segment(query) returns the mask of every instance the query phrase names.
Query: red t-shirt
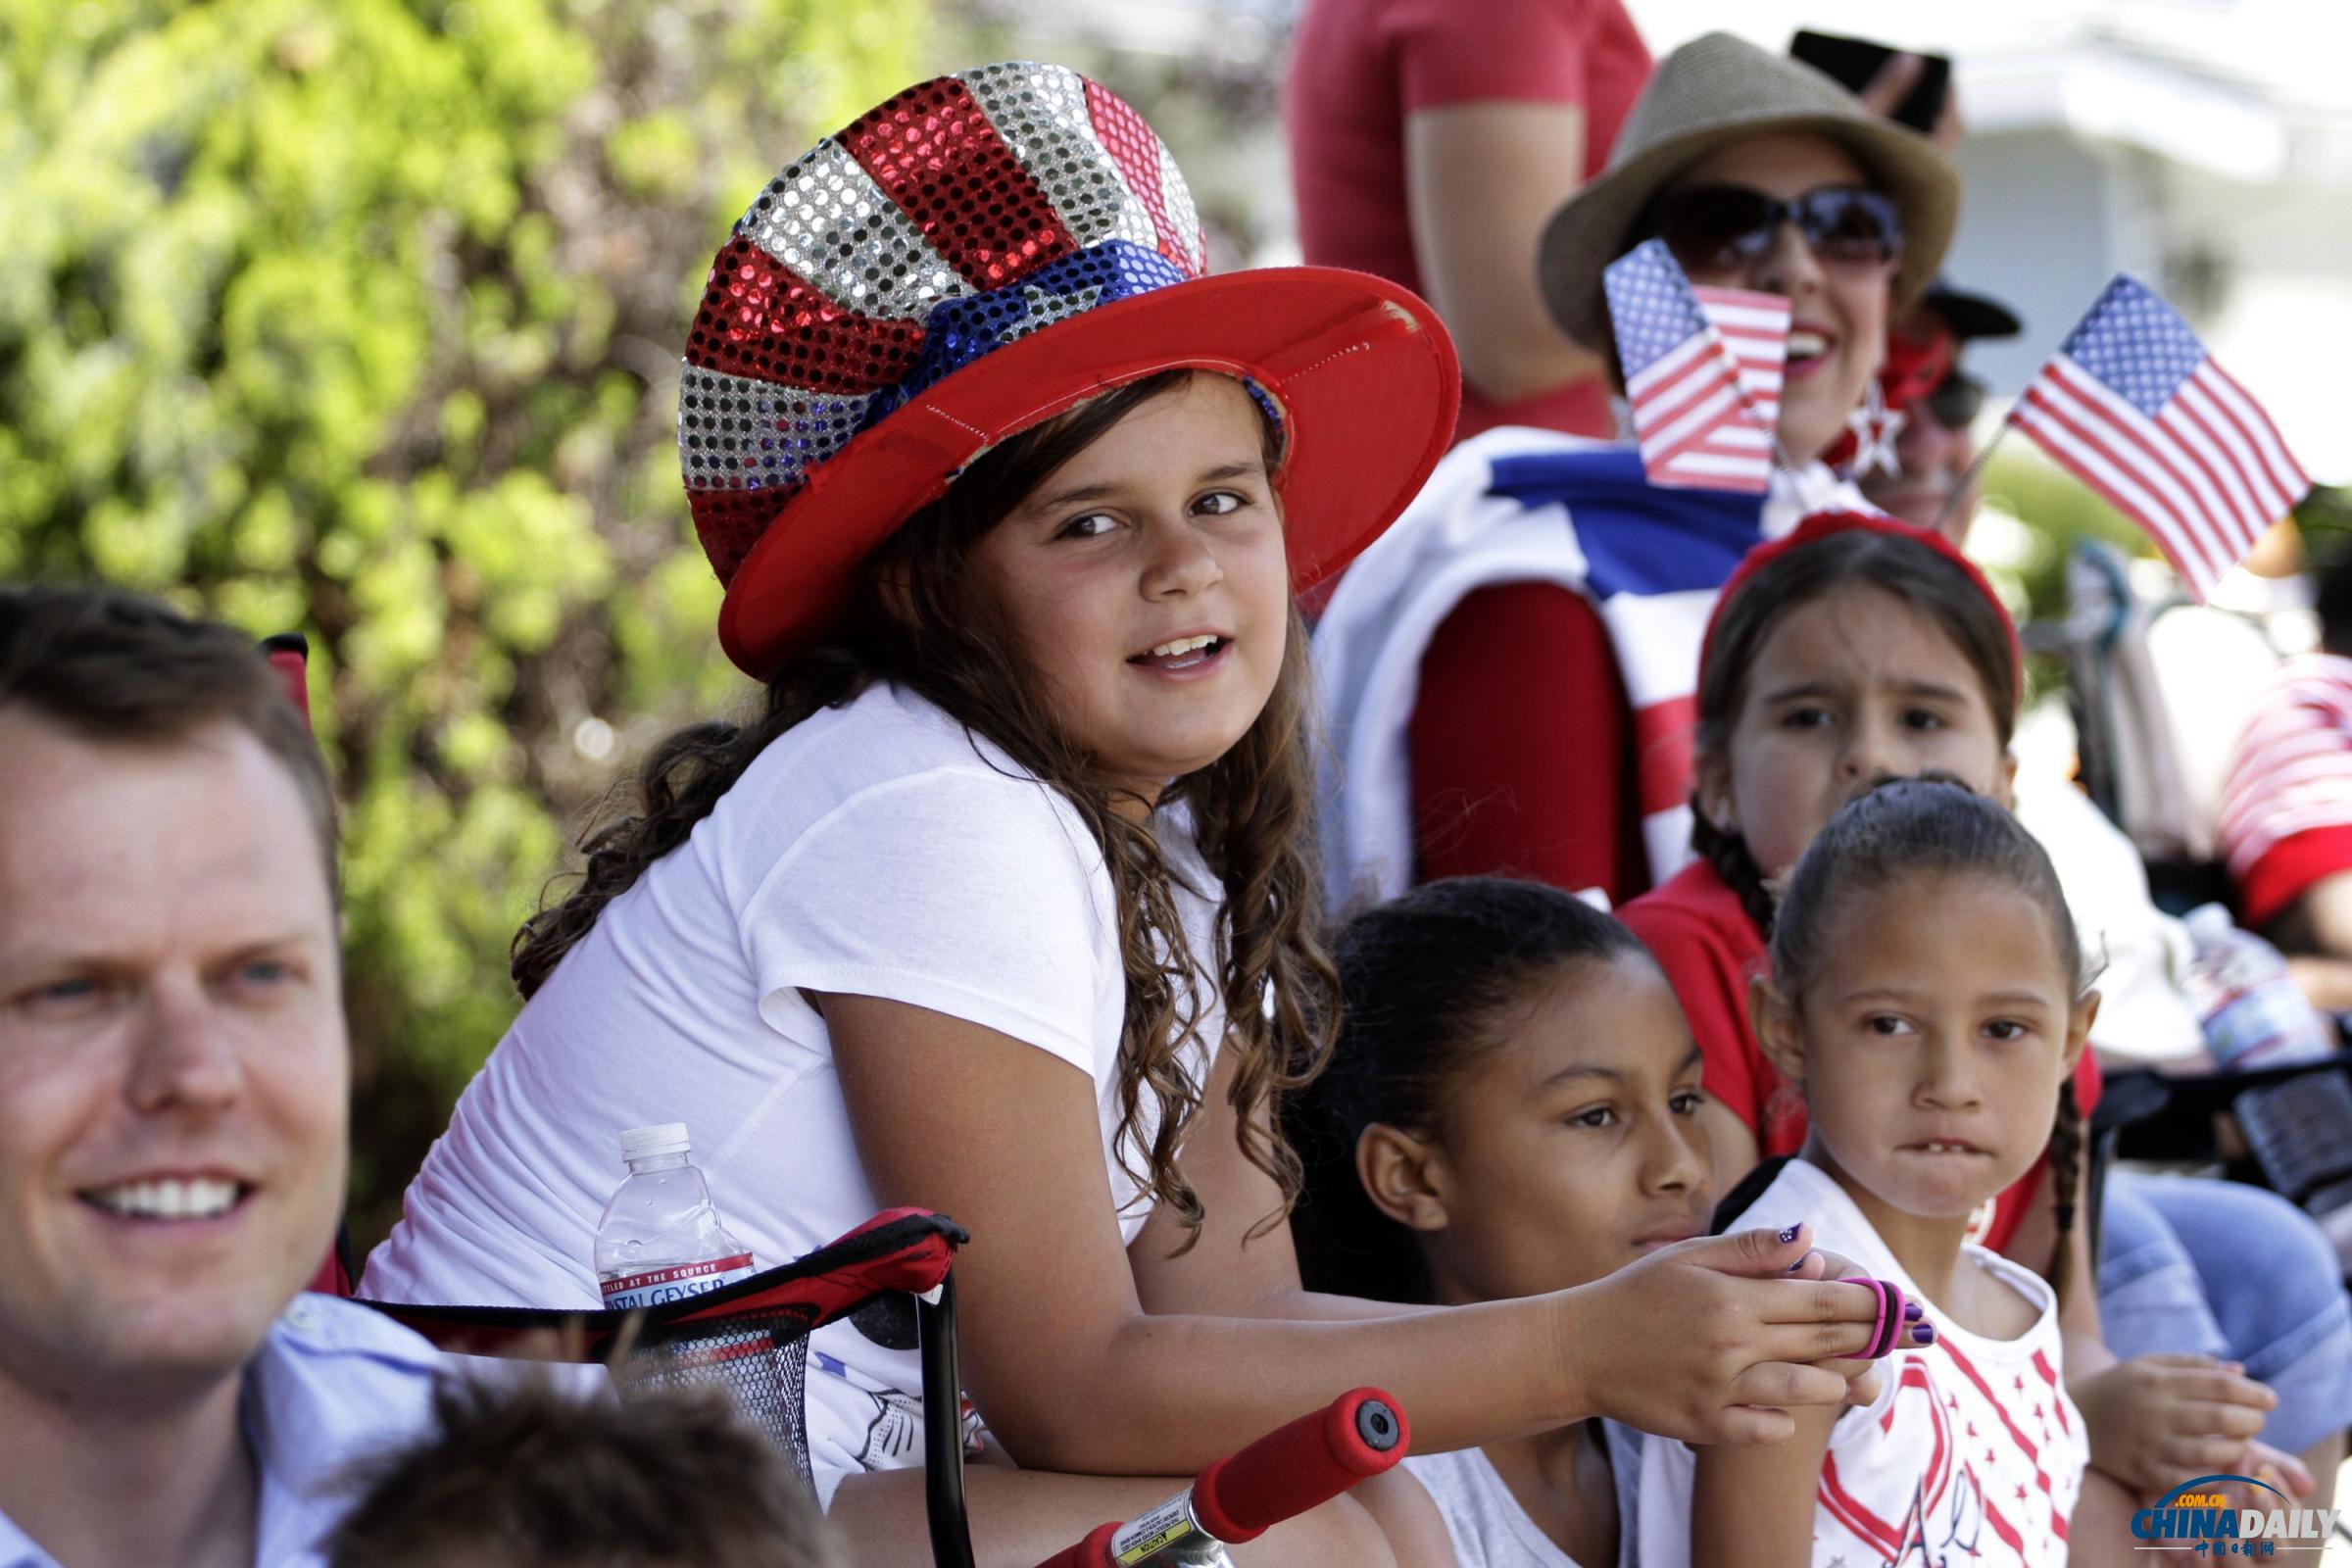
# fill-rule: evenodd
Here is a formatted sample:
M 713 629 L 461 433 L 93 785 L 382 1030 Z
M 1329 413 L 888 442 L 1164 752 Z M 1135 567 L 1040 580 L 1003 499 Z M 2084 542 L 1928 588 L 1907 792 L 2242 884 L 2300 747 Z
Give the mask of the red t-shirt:
M 1747 1014 L 1748 985 L 1767 963 L 1764 943 L 1735 895 L 1710 864 L 1696 860 L 1652 892 L 1624 906 L 1618 914 L 1657 958 L 1680 1002 L 1703 1057 L 1703 1087 L 1757 1133 L 1763 1158 L 1798 1152 L 1810 1124 L 1801 1097 L 1776 1094 L 1783 1078 L 1762 1053 Z M 1993 1220 L 1983 1245 L 2004 1252 L 2036 1195 L 2045 1165 L 2038 1163 L 1996 1199 Z M 2086 1118 L 2095 1104 L 2102 1081 L 2091 1052 L 2083 1052 L 2075 1074 L 2076 1102 Z
M 1464 598 L 1440 625 L 1424 655 L 1408 736 L 1418 880 L 1463 875 L 1511 875 L 1577 893 L 1597 886 L 1619 906 L 1650 886 L 1642 835 L 1632 712 L 1606 628 L 1587 599 L 1566 588 L 1544 582 L 1514 582 L 1477 591 Z M 1531 671 L 1505 695 L 1495 690 L 1497 672 Z
M 1284 102 L 1304 261 L 1373 272 L 1425 294 L 1414 255 L 1404 174 L 1404 121 L 1414 111 L 1486 100 L 1582 106 L 1586 121 L 1586 177 L 1597 174 L 1650 71 L 1650 56 L 1620 0 L 1307 0 L 1295 32 Z M 1501 424 L 1526 424 L 1604 438 L 1615 433 L 1606 388 L 1595 376 L 1527 401 L 1497 406 L 1465 389 L 1456 439 Z

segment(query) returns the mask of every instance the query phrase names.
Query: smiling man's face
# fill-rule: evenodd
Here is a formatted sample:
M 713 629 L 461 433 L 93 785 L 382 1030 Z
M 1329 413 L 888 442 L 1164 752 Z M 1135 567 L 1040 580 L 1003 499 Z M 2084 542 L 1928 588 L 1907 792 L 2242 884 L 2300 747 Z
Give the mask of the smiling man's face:
M 291 774 L 247 731 L 222 720 L 177 741 L 118 745 L 90 743 L 20 707 L 0 709 L 0 1379 L 36 1394 L 150 1397 L 207 1385 L 240 1366 L 325 1253 L 343 1199 L 349 1079 L 335 915 L 309 811 Z

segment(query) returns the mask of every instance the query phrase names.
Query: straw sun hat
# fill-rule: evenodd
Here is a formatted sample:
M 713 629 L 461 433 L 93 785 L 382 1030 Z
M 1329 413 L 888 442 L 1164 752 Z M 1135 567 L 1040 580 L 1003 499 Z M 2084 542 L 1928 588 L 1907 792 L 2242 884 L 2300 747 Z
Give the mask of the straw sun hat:
M 1540 239 L 1540 284 L 1555 318 L 1572 338 L 1598 347 L 1610 341 L 1601 281 L 1603 269 L 1633 244 L 1632 228 L 1654 198 L 1688 168 L 1726 144 L 1775 132 L 1812 132 L 1842 146 L 1900 210 L 1905 242 L 1891 290 L 1898 308 L 1916 299 L 1934 277 L 1955 223 L 1959 177 L 1950 160 L 1925 136 L 1872 113 L 1834 79 L 1808 66 L 1719 31 L 1693 40 L 1668 55 L 1642 92 L 1616 139 L 1607 169 L 1555 212 Z
M 1432 309 L 1405 289 L 1358 272 L 1293 267 L 1207 276 L 1200 220 L 1176 164 L 1134 108 L 1060 66 L 1009 63 L 937 78 L 898 93 L 792 163 L 756 199 L 716 257 L 689 340 L 680 393 L 679 453 L 697 533 L 726 590 L 718 623 L 722 647 L 743 670 L 762 678 L 826 633 L 845 607 L 860 561 L 986 449 L 1110 388 L 1168 369 L 1197 367 L 1242 379 L 1282 431 L 1277 473 L 1295 588 L 1331 576 L 1385 528 L 1418 489 L 1449 441 L 1459 390 L 1455 355 Z

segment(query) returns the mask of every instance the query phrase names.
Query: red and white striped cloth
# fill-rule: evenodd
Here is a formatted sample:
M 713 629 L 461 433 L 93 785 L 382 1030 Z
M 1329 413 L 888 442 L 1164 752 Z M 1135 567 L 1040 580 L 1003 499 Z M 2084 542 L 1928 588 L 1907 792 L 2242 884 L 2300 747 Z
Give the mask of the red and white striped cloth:
M 2286 661 L 2255 699 L 2230 763 L 2223 798 L 2219 836 L 2231 875 L 2241 892 L 2241 914 L 2250 927 L 2260 928 L 2330 871 L 2352 869 L 2352 659 L 2313 653 Z
M 2055 459 L 2140 525 L 2165 553 L 2199 602 L 2309 490 L 2310 482 L 2258 404 L 2213 361 L 2186 322 L 2165 302 L 2129 275 L 2118 274 L 2025 392 L 2008 418 Z
M 1775 436 L 1791 315 L 1785 295 L 1691 285 L 1662 241 L 1652 238 L 1610 265 L 1603 282 L 1644 472 L 1658 486 L 1762 493 L 1767 490 L 1775 460 Z

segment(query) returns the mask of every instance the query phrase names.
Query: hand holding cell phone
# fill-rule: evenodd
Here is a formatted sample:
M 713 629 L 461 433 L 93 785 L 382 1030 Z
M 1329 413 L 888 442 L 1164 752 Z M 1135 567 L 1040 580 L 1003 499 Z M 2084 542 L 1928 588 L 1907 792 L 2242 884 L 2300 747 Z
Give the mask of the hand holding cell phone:
M 1808 30 L 1798 31 L 1790 43 L 1791 56 L 1822 71 L 1853 92 L 1874 111 L 1928 135 L 1947 150 L 1956 143 L 1961 129 L 1951 80 L 1951 60 L 1944 55 L 1902 51 L 1877 41 Z

